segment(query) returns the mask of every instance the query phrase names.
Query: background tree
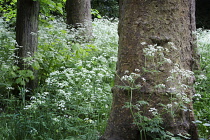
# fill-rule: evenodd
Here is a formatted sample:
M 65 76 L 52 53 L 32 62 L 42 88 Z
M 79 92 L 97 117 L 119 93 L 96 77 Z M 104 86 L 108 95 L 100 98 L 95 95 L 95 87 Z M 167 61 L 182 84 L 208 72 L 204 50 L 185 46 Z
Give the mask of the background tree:
M 16 56 L 18 57 L 18 61 L 17 63 L 18 67 L 22 70 L 28 70 L 28 69 L 32 70 L 32 69 L 23 59 L 27 57 L 33 56 L 37 49 L 38 41 L 38 37 L 37 33 L 38 29 L 38 25 L 39 7 L 39 3 L 38 1 L 30 0 L 19 0 L 17 3 L 17 10 L 16 29 L 16 35 L 17 47 Z M 30 81 L 26 86 L 27 89 L 30 90 L 34 89 L 37 85 L 37 81 L 35 80 L 30 80 Z M 26 73 L 24 74 L 28 73 L 28 76 L 32 78 L 34 76 L 30 76 L 29 71 L 25 71 Z M 35 70 L 34 73 L 36 73 Z
M 92 32 L 91 13 L 91 5 L 90 0 L 67 0 L 66 3 L 67 22 L 67 24 L 74 27 L 75 28 L 84 27 L 85 29 L 84 34 L 87 36 L 91 36 Z
M 195 24 L 193 16 L 195 0 L 172 0 L 168 1 L 152 0 L 120 0 L 119 37 L 119 47 L 118 54 L 117 73 L 115 79 L 115 85 L 113 88 L 113 101 L 112 108 L 107 128 L 104 135 L 101 139 L 125 140 L 152 139 L 164 136 L 167 137 L 163 130 L 172 133 L 174 137 L 181 137 L 184 139 L 190 134 L 190 139 L 194 140 L 198 139 L 196 128 L 192 122 L 194 119 L 194 115 L 192 111 L 192 103 L 191 98 L 194 91 L 192 85 L 194 81 L 194 77 L 191 72 L 194 61 L 193 60 L 194 48 L 192 45 L 194 40 L 193 33 Z

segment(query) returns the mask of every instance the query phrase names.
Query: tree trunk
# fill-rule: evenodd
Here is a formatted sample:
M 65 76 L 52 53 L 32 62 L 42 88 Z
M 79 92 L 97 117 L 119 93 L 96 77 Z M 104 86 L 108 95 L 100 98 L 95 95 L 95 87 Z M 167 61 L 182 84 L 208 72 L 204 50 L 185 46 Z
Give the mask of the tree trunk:
M 67 24 L 74 27 L 74 28 L 78 28 L 82 27 L 84 28 L 84 32 L 83 35 L 87 37 L 90 37 L 92 35 L 92 31 L 91 12 L 91 5 L 90 0 L 67 0 L 66 3 L 67 22 Z
M 164 131 L 168 131 L 172 133 L 174 137 L 179 137 L 180 134 L 186 137 L 186 134 L 190 134 L 190 140 L 197 140 L 198 138 L 196 126 L 191 122 L 194 121 L 194 117 L 191 98 L 194 91 L 192 87 L 194 80 L 193 73 L 189 74 L 193 68 L 194 60 L 194 49 L 193 45 L 194 41 L 193 33 L 192 33 L 195 28 L 193 9 L 195 2 L 194 0 L 120 0 L 120 13 L 118 33 L 119 33 L 119 47 L 118 54 L 117 73 L 115 79 L 115 87 L 113 87 L 113 101 L 111 113 L 105 133 L 101 138 L 101 140 L 148 140 L 160 137 L 162 134 L 158 135 L 153 128 L 161 128 L 151 123 L 151 127 L 146 124 L 158 115 L 153 115 L 155 108 L 163 120 L 163 122 L 159 124 L 164 128 Z M 137 114 L 148 118 L 148 122 L 140 120 Z M 146 101 L 149 105 L 144 105 L 139 101 Z M 184 101 L 186 99 L 191 99 L 188 102 Z M 151 130 L 146 130 L 145 126 L 150 129 Z M 188 76 L 184 75 L 188 72 Z M 127 101 L 128 106 L 125 105 Z M 144 125 L 139 123 L 144 123 Z
M 22 70 L 28 69 L 33 70 L 34 74 L 36 74 L 36 71 L 34 70 L 23 61 L 24 58 L 27 57 L 33 56 L 37 49 L 38 41 L 38 34 L 37 36 L 38 29 L 39 3 L 38 1 L 28 0 L 19 0 L 17 4 L 17 11 L 16 30 L 16 36 L 17 46 L 18 50 L 16 51 L 16 55 L 18 58 L 18 65 L 21 71 Z M 36 86 L 37 88 L 37 81 L 35 80 L 30 80 L 29 83 L 26 84 L 26 88 L 29 90 L 33 90 Z

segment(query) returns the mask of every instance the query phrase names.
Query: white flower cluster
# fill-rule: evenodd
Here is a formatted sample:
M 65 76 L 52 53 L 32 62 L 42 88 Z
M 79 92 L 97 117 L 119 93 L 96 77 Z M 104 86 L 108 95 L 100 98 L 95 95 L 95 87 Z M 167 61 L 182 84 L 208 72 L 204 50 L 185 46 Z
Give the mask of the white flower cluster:
M 164 58 L 163 52 L 169 52 L 169 49 L 168 48 L 164 48 L 161 46 L 159 46 L 156 44 L 152 45 L 147 45 L 147 47 L 143 49 L 143 51 L 146 57 L 147 56 L 154 57 L 156 55 L 162 55 Z M 168 41 L 169 46 L 174 50 L 178 50 L 177 49 L 174 44 L 175 43 L 169 42 Z M 147 43 L 146 42 L 142 42 L 141 45 L 146 45 Z
M 166 85 L 164 84 L 159 84 L 155 86 L 155 88 L 160 89 L 165 89 L 166 87 Z
M 86 118 L 83 120 L 87 123 L 95 123 L 92 119 Z
M 134 73 L 133 72 L 129 75 L 125 75 L 121 77 L 121 80 L 124 81 L 128 81 L 133 82 L 138 78 L 140 77 L 140 74 Z
M 66 110 L 65 104 L 67 103 L 63 100 L 61 100 L 57 102 L 58 109 L 65 110 Z
M 155 116 L 158 115 L 158 110 L 155 108 L 150 108 L 149 111 L 150 112 Z
M 189 70 L 184 69 L 180 69 L 180 68 L 178 64 L 175 64 L 173 69 L 171 71 L 170 69 L 171 76 L 167 78 L 167 81 L 179 80 L 180 85 L 184 80 L 190 81 L 188 82 L 192 82 L 192 81 L 194 77 L 194 72 L 193 72 Z M 180 79 L 177 79 L 178 78 Z
M 201 94 L 198 93 L 193 95 L 194 99 L 199 100 L 202 98 Z
M 39 59 L 43 61 L 45 59 L 43 55 L 51 56 L 53 59 L 56 58 L 65 62 L 65 65 L 54 71 L 50 73 L 48 78 L 45 80 L 47 87 L 43 92 L 38 94 L 31 99 L 31 103 L 24 109 L 28 109 L 37 108 L 41 104 L 49 104 L 54 107 L 53 110 L 69 110 L 69 106 L 76 106 L 77 110 L 82 110 L 82 113 L 86 114 L 91 113 L 99 106 L 104 110 L 109 108 L 109 104 L 111 100 L 111 85 L 106 81 L 110 81 L 114 78 L 115 65 L 117 58 L 118 37 L 117 32 L 117 23 L 111 22 L 104 20 L 96 20 L 93 22 L 94 28 L 93 27 L 94 42 L 91 42 L 91 44 L 86 44 L 76 45 L 72 47 L 70 41 L 75 37 L 74 32 L 70 33 L 66 28 L 66 24 L 61 24 L 55 20 L 50 23 L 52 25 L 48 28 L 44 28 L 39 31 L 40 44 L 44 44 L 40 48 L 41 56 Z M 71 59 L 67 62 L 73 64 L 73 67 L 66 67 L 66 61 L 63 55 L 61 57 L 57 50 L 60 50 L 61 48 L 68 52 L 74 52 L 67 56 Z M 46 47 L 50 47 L 50 51 L 45 51 Z M 94 120 L 89 119 L 84 121 L 94 122 Z M 81 53 L 82 56 L 77 56 L 76 52 Z M 64 115 L 70 116 L 66 114 Z
M 147 56 L 154 57 L 157 51 L 158 51 L 157 44 L 153 45 L 148 45 L 147 48 L 144 48 L 143 51 L 146 57 Z M 161 48 L 161 50 L 162 50 L 162 49 Z
M 143 52 L 145 56 L 145 65 L 147 62 L 146 63 L 147 59 L 151 59 L 152 57 L 153 63 L 156 67 L 159 65 L 164 64 L 162 63 L 167 63 L 171 64 L 172 62 L 172 60 L 166 57 L 166 54 L 170 52 L 168 48 L 166 47 L 159 46 L 156 44 L 152 45 L 146 45 L 148 46 L 144 48 L 143 51 Z M 175 45 L 171 42 L 168 43 L 171 48 L 174 49 L 175 49 Z M 140 43 L 143 45 L 144 45 L 148 44 L 145 42 Z
M 207 77 L 203 74 L 201 74 L 197 76 L 199 78 L 197 79 L 203 80 L 207 80 Z
M 177 48 L 173 42 L 168 42 L 168 43 L 173 50 L 177 50 Z

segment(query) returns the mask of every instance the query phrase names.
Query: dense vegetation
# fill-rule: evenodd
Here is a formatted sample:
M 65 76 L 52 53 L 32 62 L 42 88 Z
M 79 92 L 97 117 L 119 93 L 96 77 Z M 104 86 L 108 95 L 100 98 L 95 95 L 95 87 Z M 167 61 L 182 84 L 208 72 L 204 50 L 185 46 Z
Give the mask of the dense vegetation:
M 195 123 L 199 124 L 198 125 L 199 131 L 200 136 L 204 138 L 209 139 L 210 137 L 210 96 L 210 86 L 209 88 L 210 82 L 210 51 L 209 53 L 210 45 L 210 31 L 208 30 L 204 30 L 198 29 L 197 32 L 197 38 L 198 52 L 200 55 L 200 70 L 195 72 L 196 79 L 197 79 L 195 83 L 196 94 L 194 96 L 194 111 L 197 119 Z
M 40 25 L 39 38 L 39 44 L 38 51 L 34 58 L 29 57 L 25 60 L 39 71 L 39 79 L 40 85 L 29 101 L 25 100 L 27 93 L 24 87 L 24 83 L 33 76 L 29 70 L 19 70 L 14 64 L 15 60 L 14 50 L 15 43 L 13 30 L 0 18 L 0 26 L 0 48 L 0 70 L 1 74 L 0 89 L 1 92 L 0 101 L 2 107 L 0 117 L 0 139 L 51 139 L 97 139 L 103 133 L 109 112 L 112 98 L 111 91 L 115 69 L 118 42 L 117 29 L 117 22 L 113 22 L 103 19 L 93 21 L 94 36 L 94 40 L 89 43 L 85 43 L 82 37 L 76 36 L 80 32 L 75 30 L 70 31 L 66 29 L 66 26 L 62 19 L 49 20 L 53 18 L 48 18 L 49 23 Z M 198 38 L 198 50 L 201 56 L 201 70 L 197 72 L 197 80 L 195 87 L 197 92 L 194 96 L 194 108 L 197 119 L 196 123 L 199 125 L 199 133 L 202 138 L 207 138 L 210 134 L 210 112 L 209 108 L 210 102 L 209 88 L 210 80 L 210 56 L 208 51 L 210 46 L 210 35 L 209 31 L 198 30 L 197 34 Z M 14 83 L 22 83 L 20 96 L 16 97 L 10 94 Z
M 34 78 L 32 71 L 28 70 L 20 70 L 15 65 L 16 57 L 14 54 L 16 42 L 15 39 L 14 25 L 16 13 L 14 9 L 16 5 L 16 0 L 12 0 L 4 6 L 0 5 L 0 10 L 6 10 L 0 14 L 0 109 L 0 139 L 5 140 L 19 140 L 30 139 L 35 140 L 58 139 L 81 140 L 79 139 L 90 140 L 98 139 L 101 136 L 105 129 L 111 105 L 112 97 L 111 89 L 115 72 L 115 67 L 117 59 L 118 36 L 117 33 L 117 22 L 113 17 L 118 17 L 117 8 L 117 0 L 108 0 L 92 0 L 92 5 L 101 12 L 101 15 L 112 19 L 112 21 L 105 19 L 95 19 L 93 22 L 93 40 L 87 43 L 84 38 L 79 35 L 82 29 L 78 30 L 73 29 L 67 30 L 67 26 L 63 19 L 51 15 L 60 15 L 64 14 L 62 9 L 64 2 L 58 0 L 58 4 L 50 0 L 43 0 L 40 19 L 39 30 L 39 41 L 38 50 L 34 57 L 25 58 L 26 62 L 38 71 L 39 86 L 35 91 L 32 96 L 28 96 L 28 92 L 24 84 L 30 79 Z M 210 93 L 210 55 L 209 51 L 210 45 L 210 31 L 198 29 L 197 33 L 198 45 L 198 51 L 200 55 L 200 64 L 201 68 L 195 72 L 197 80 L 195 84 L 196 93 L 193 98 L 194 102 L 194 109 L 197 120 L 194 122 L 198 125 L 200 138 L 208 139 L 210 135 Z M 22 85 L 19 88 L 21 92 L 18 96 L 11 95 L 11 92 L 16 84 Z M 91 11 L 97 15 L 97 10 Z M 48 10 L 44 7 L 50 7 Z
M 39 40 L 39 44 L 38 51 L 34 58 L 30 57 L 26 58 L 26 61 L 39 71 L 39 87 L 29 101 L 24 100 L 27 95 L 27 91 L 24 87 L 25 82 L 30 78 L 34 78 L 30 70 L 20 70 L 13 65 L 15 61 L 14 48 L 15 45 L 14 34 L 11 29 L 6 26 L 5 22 L 1 19 L 1 33 L 0 37 L 1 41 L 0 57 L 1 80 L 0 84 L 1 98 L 1 106 L 5 106 L 1 110 L 0 139 L 87 139 L 97 139 L 99 135 L 103 132 L 106 124 L 112 98 L 111 93 L 111 88 L 113 84 L 113 79 L 116 61 L 118 36 L 117 35 L 117 22 L 113 22 L 103 19 L 93 21 L 94 33 L 94 40 L 89 43 L 83 42 L 83 37 L 76 36 L 80 32 L 72 29 L 71 31 L 66 29 L 66 24 L 60 19 L 47 21 L 50 24 L 44 24 L 40 25 Z M 18 83 L 22 85 L 20 95 L 16 97 L 9 93 L 13 88 L 13 83 Z

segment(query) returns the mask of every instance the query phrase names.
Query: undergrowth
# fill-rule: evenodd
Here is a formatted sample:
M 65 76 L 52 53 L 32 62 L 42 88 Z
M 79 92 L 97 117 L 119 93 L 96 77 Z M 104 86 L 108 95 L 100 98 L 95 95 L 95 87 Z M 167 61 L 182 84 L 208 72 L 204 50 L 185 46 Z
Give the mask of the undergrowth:
M 93 23 L 93 40 L 88 43 L 85 42 L 83 37 L 77 36 L 80 34 L 78 30 L 73 29 L 70 31 L 66 29 L 66 25 L 62 19 L 51 20 L 44 17 L 48 23 L 44 22 L 39 25 L 39 43 L 38 50 L 34 57 L 30 57 L 25 59 L 34 69 L 38 70 L 39 87 L 34 92 L 29 101 L 24 100 L 28 93 L 27 89 L 20 87 L 22 90 L 18 97 L 13 96 L 11 93 L 14 88 L 13 84 L 23 82 L 32 76 L 25 71 L 21 71 L 14 65 L 16 60 L 14 53 L 16 43 L 15 40 L 15 34 L 11 28 L 0 18 L 0 121 L 0 139 L 5 140 L 22 140 L 26 139 L 37 140 L 67 139 L 72 140 L 91 140 L 98 139 L 105 129 L 111 105 L 112 98 L 111 91 L 117 58 L 118 37 L 117 32 L 117 22 L 113 22 L 103 19 L 95 19 Z M 197 120 L 195 123 L 198 125 L 200 137 L 207 139 L 210 135 L 210 112 L 209 108 L 210 102 L 209 86 L 210 82 L 210 57 L 209 53 L 210 43 L 208 39 L 210 35 L 209 31 L 198 30 L 198 46 L 201 62 L 201 70 L 197 72 L 197 80 L 195 87 L 197 92 L 194 96 L 194 109 Z
M 200 57 L 200 70 L 198 71 L 196 76 L 197 80 L 195 84 L 196 93 L 194 96 L 194 111 L 197 119 L 195 123 L 198 125 L 199 133 L 201 138 L 206 139 L 210 139 L 210 94 L 210 86 L 209 88 L 210 82 L 210 51 L 209 53 L 210 45 L 210 34 L 209 30 L 204 30 L 198 29 L 197 34 L 198 50 Z
M 27 96 L 28 92 L 23 86 L 19 97 L 12 96 L 13 84 L 17 82 L 12 79 L 22 77 L 18 82 L 24 83 L 28 75 L 21 74 L 16 66 L 14 66 L 15 60 L 14 50 L 15 48 L 14 32 L 8 30 L 5 23 L 1 20 L 1 46 L 1 56 L 0 60 L 1 76 L 0 86 L 1 96 L 0 135 L 0 139 L 14 139 L 18 140 L 29 139 L 73 139 L 87 139 L 92 140 L 97 139 L 104 131 L 108 117 L 109 112 L 112 99 L 111 93 L 111 89 L 113 82 L 117 52 L 118 41 L 117 28 L 117 22 L 113 22 L 103 19 L 94 20 L 93 25 L 93 40 L 88 43 L 85 42 L 83 37 L 77 36 L 81 30 L 70 30 L 66 29 L 66 25 L 62 19 L 52 20 L 49 17 L 48 23 L 42 23 L 39 28 L 39 43 L 38 50 L 34 57 L 29 57 L 24 60 L 38 71 L 39 86 L 35 91 L 29 101 L 25 102 L 24 98 Z

